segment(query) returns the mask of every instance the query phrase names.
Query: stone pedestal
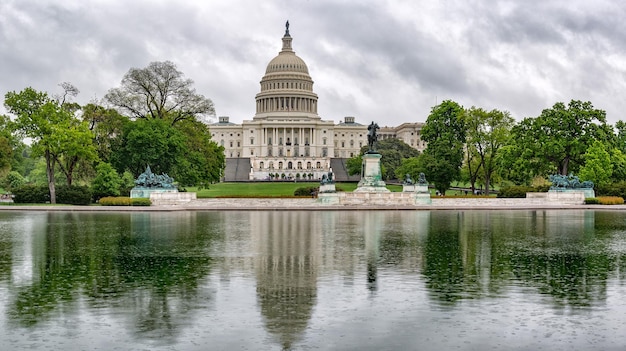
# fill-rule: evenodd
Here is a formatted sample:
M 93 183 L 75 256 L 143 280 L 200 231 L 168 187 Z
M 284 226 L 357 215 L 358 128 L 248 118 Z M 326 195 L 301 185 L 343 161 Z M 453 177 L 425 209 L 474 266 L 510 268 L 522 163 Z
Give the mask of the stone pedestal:
M 157 188 L 139 187 L 135 187 L 131 189 L 130 196 L 132 198 L 150 198 L 152 193 L 178 193 L 178 190 L 175 188 Z
M 384 192 L 382 193 L 391 192 L 386 187 L 386 185 L 382 178 L 380 163 L 381 155 L 377 153 L 367 153 L 362 156 L 362 169 L 361 180 L 358 184 L 357 189 L 353 192 Z
M 320 184 L 319 191 L 320 195 L 322 193 L 334 193 L 336 192 L 335 183 L 328 183 L 324 184 Z
M 151 204 L 154 206 L 173 205 L 182 205 L 190 203 L 192 201 L 197 199 L 197 196 L 195 192 L 152 192 L 150 195 Z

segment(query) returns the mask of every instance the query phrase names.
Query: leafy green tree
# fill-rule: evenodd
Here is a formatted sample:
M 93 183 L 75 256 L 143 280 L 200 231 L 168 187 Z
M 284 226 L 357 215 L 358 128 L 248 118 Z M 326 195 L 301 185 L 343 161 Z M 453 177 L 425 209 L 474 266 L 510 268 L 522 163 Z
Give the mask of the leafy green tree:
M 466 139 L 466 127 L 463 107 L 451 100 L 447 100 L 436 106 L 433 107 L 422 130 L 422 139 L 428 143 L 427 147 L 422 156 L 422 163 L 426 171 L 425 174 L 428 180 L 434 182 L 435 188 L 443 194 L 449 189 L 452 181 L 458 179 L 460 175 L 460 169 L 463 159 L 463 150 Z
M 128 118 L 118 113 L 115 109 L 107 108 L 91 103 L 82 108 L 82 120 L 88 123 L 88 127 L 93 133 L 95 147 L 99 159 L 104 162 L 109 162 L 113 149 L 118 148 L 120 139 L 116 136 L 122 135 L 124 125 L 130 122 Z
M 10 171 L 6 176 L 3 181 L 2 186 L 6 189 L 10 191 L 13 189 L 19 188 L 20 187 L 26 183 L 26 181 L 22 175 L 19 172 L 15 171 Z
M 164 62 L 152 62 L 145 68 L 131 68 L 124 77 L 121 83 L 121 87 L 112 89 L 106 94 L 105 99 L 114 106 L 134 118 L 143 119 L 168 119 L 173 124 L 179 121 L 193 117 L 199 120 L 205 120 L 215 115 L 214 108 L 211 100 L 197 93 L 193 87 L 193 80 L 185 79 L 183 73 L 179 71 L 172 62 L 166 61 Z
M 381 154 L 381 166 L 382 178 L 386 180 L 395 178 L 396 174 L 396 170 L 401 164 L 403 159 L 417 156 L 421 153 L 400 139 L 390 138 L 378 141 L 376 147 L 376 151 Z M 347 164 L 348 173 L 351 175 L 360 174 L 362 165 L 362 155 L 369 150 L 369 146 L 363 146 L 360 151 L 360 155 L 348 159 Z M 403 179 L 404 174 L 400 179 Z
M 113 151 L 111 158 L 111 163 L 120 173 L 128 169 L 136 179 L 145 169 L 149 165 L 154 173 L 158 174 L 165 173 L 172 175 L 179 157 L 185 157 L 186 146 L 186 142 L 184 134 L 174 127 L 167 121 L 159 119 L 140 119 L 125 125 L 119 148 Z
M 575 171 L 584 163 L 584 156 L 588 148 L 597 140 L 604 142 L 610 140 L 613 136 L 610 126 L 606 124 L 606 116 L 605 111 L 594 108 L 591 102 L 584 102 L 573 100 L 566 106 L 563 102 L 556 103 L 552 108 L 543 110 L 540 116 L 533 118 L 526 118 L 512 129 L 513 136 L 517 150 L 517 156 L 529 160 L 529 166 L 533 167 L 533 175 L 548 175 L 545 173 L 554 168 L 558 174 L 565 175 Z
M 96 176 L 91 185 L 93 195 L 96 200 L 106 196 L 120 196 L 120 189 L 123 184 L 123 181 L 116 171 L 110 164 L 102 162 L 96 168 Z
M 180 184 L 191 185 L 195 185 L 201 187 L 207 187 L 212 183 L 219 182 L 223 174 L 225 163 L 224 147 L 219 145 L 211 140 L 211 135 L 207 125 L 191 118 L 178 122 L 175 126 L 185 137 L 184 155 L 177 157 L 177 162 L 173 176 Z
M 362 155 L 360 154 L 356 156 L 348 159 L 346 163 L 347 169 L 349 175 L 354 175 L 361 174 L 362 168 Z M 362 149 L 361 152 L 363 152 Z
M 414 180 L 418 179 L 420 173 L 425 173 L 425 170 L 420 159 L 421 159 L 421 155 L 417 157 L 412 157 L 403 159 L 400 166 L 395 170 L 395 175 L 397 179 L 403 179 L 407 174 Z
M 496 110 L 486 111 L 480 108 L 472 107 L 466 111 L 467 139 L 466 147 L 468 158 L 466 164 L 468 169 L 473 192 L 475 176 L 481 175 L 485 189 L 485 194 L 489 194 L 492 179 L 498 167 L 497 157 L 500 150 L 510 140 L 510 131 L 514 124 L 514 119 L 511 117 L 509 112 Z M 472 162 L 471 154 L 478 158 L 478 166 Z
M 11 169 L 13 157 L 13 146 L 12 135 L 10 129 L 9 117 L 0 115 L 0 177 L 1 177 L 8 173 Z
M 620 120 L 618 121 L 617 121 L 615 125 L 616 133 L 616 146 L 622 153 L 626 154 L 626 124 L 624 121 Z
M 609 151 L 612 167 L 612 173 L 611 182 L 619 182 L 626 181 L 626 156 L 619 148 L 614 148 Z
M 582 180 L 592 180 L 596 185 L 601 186 L 605 185 L 610 181 L 613 170 L 613 166 L 609 152 L 607 152 L 605 144 L 599 141 L 595 141 L 585 154 L 585 165 L 580 169 L 579 176 Z
M 57 164 L 62 163 L 61 167 L 66 174 L 68 183 L 71 183 L 71 172 L 63 162 L 77 155 L 82 156 L 91 143 L 91 136 L 84 126 L 76 122 L 73 109 L 67 108 L 59 101 L 49 98 L 46 93 L 37 91 L 31 88 L 27 88 L 20 92 L 8 92 L 5 96 L 5 106 L 9 112 L 15 115 L 15 131 L 21 136 L 30 138 L 32 142 L 32 149 L 36 155 L 43 155 L 46 163 L 46 173 L 51 203 L 56 203 L 55 172 Z

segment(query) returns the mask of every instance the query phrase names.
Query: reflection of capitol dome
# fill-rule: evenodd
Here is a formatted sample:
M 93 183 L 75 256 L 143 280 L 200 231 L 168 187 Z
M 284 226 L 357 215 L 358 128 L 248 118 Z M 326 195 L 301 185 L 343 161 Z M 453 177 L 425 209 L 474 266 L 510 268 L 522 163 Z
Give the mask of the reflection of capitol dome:
M 255 260 L 257 283 L 257 300 L 268 332 L 273 335 L 284 349 L 291 349 L 302 337 L 308 325 L 317 301 L 317 286 L 319 263 L 321 229 L 306 211 L 285 214 L 270 211 L 251 214 L 251 228 L 264 228 L 254 233 L 253 244 L 258 255 Z
M 283 111 L 302 112 L 316 116 L 317 112 L 317 96 L 313 91 L 313 81 L 309 74 L 308 68 L 305 62 L 299 57 L 295 53 L 292 49 L 292 38 L 289 33 L 288 27 L 282 39 L 283 44 L 282 49 L 277 56 L 268 63 L 265 74 L 260 82 L 261 88 L 261 92 L 256 95 L 257 107 L 257 115 L 272 112 Z

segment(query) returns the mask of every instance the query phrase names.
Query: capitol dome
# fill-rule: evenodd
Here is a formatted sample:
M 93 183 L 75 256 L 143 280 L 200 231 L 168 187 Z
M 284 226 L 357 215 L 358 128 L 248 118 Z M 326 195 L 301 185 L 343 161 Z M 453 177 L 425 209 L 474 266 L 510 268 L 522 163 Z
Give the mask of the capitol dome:
M 282 39 L 283 44 L 282 49 L 277 56 L 272 59 L 268 64 L 264 75 L 260 83 L 261 87 L 261 91 L 256 95 L 257 109 L 256 117 L 262 117 L 270 113 L 285 111 L 294 112 L 301 112 L 312 117 L 317 116 L 317 96 L 313 91 L 313 81 L 309 74 L 308 68 L 304 60 L 297 56 L 292 48 L 292 38 L 289 33 L 289 24 L 287 21 L 285 34 Z

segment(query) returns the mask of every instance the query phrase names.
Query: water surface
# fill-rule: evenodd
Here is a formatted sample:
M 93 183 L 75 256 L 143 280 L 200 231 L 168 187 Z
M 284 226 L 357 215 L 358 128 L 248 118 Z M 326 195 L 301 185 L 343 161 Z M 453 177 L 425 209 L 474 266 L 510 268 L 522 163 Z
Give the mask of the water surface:
M 281 350 L 490 350 L 622 350 L 626 348 L 626 214 L 621 212 L 545 210 L 537 211 L 297 211 L 269 212 L 76 213 L 0 212 L 0 350 Z

